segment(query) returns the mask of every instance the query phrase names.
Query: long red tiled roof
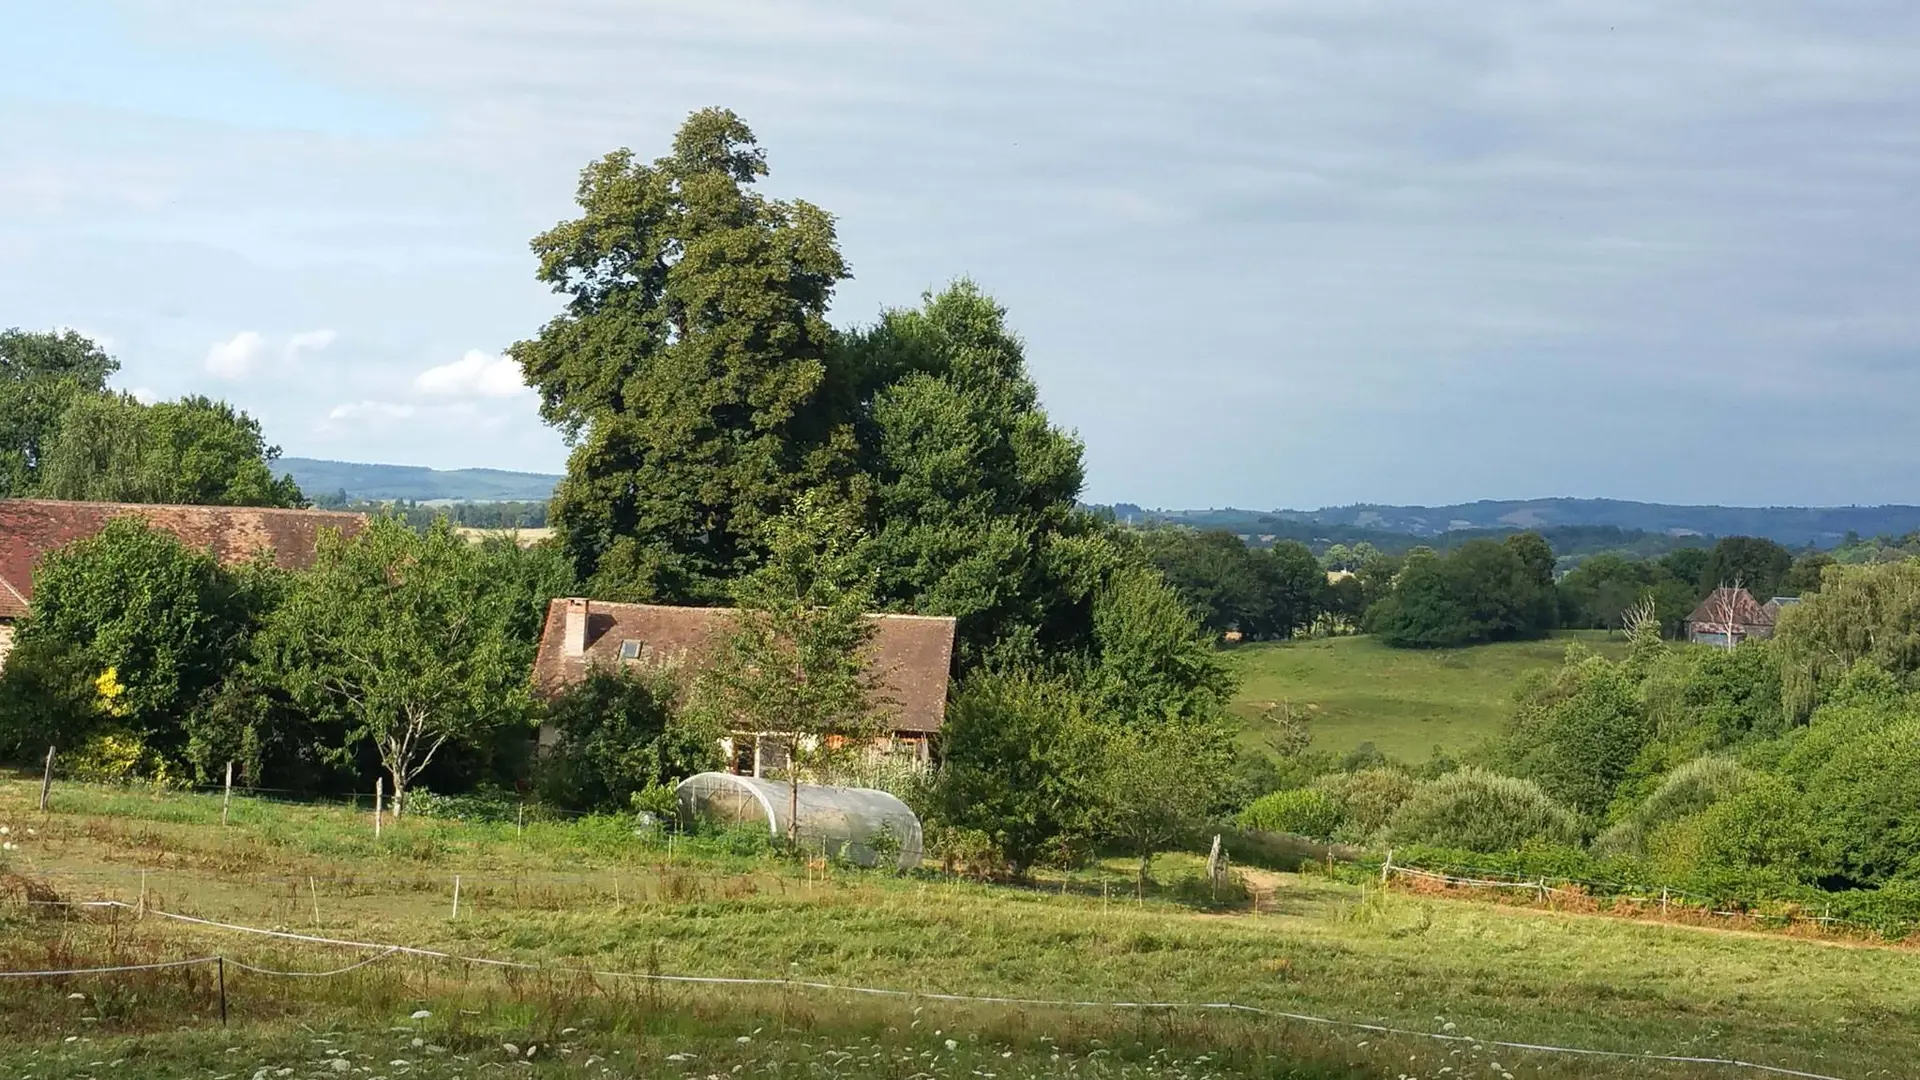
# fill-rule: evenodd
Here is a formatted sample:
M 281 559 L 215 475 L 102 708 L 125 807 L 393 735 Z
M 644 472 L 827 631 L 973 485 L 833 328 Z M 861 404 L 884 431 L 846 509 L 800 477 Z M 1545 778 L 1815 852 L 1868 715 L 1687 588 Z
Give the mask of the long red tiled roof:
M 736 609 L 700 608 L 588 601 L 584 653 L 579 656 L 565 656 L 566 620 L 570 599 L 551 601 L 533 672 L 535 690 L 548 697 L 581 680 L 592 665 L 616 666 L 625 663 L 654 664 L 692 671 L 722 642 Z M 950 617 L 878 614 L 867 616 L 875 622 L 872 666 L 897 732 L 936 732 L 943 723 L 956 621 Z M 622 646 L 631 641 L 633 656 L 623 660 Z
M 24 617 L 33 594 L 33 570 L 46 552 L 98 534 L 114 518 L 136 516 L 229 564 L 244 561 L 262 551 L 271 551 L 277 565 L 291 570 L 311 565 L 321 530 L 332 527 L 351 537 L 367 523 L 363 514 L 324 511 L 240 507 L 71 502 L 54 500 L 0 499 L 0 618 Z

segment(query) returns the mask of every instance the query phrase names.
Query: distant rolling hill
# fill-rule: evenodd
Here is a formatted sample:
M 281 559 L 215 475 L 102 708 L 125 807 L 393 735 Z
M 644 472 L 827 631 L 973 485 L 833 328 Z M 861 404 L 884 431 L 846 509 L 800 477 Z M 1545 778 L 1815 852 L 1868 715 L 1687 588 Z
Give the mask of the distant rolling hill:
M 1920 529 L 1920 506 L 1764 507 L 1684 506 L 1601 499 L 1550 498 L 1531 500 L 1493 500 L 1434 507 L 1363 504 L 1308 510 L 1148 510 L 1125 504 L 1112 508 L 1122 520 L 1163 520 L 1239 533 L 1308 539 L 1301 533 L 1341 542 L 1390 536 L 1442 538 L 1476 532 L 1526 529 L 1553 530 L 1620 530 L 1629 534 L 1675 537 L 1765 536 L 1788 546 L 1836 546 L 1851 532 L 1862 536 L 1903 535 Z
M 304 493 L 313 499 L 344 491 L 349 498 L 374 500 L 541 501 L 548 499 L 561 476 L 487 469 L 436 470 L 424 467 L 361 463 L 287 457 L 279 459 L 278 466 L 292 475 Z

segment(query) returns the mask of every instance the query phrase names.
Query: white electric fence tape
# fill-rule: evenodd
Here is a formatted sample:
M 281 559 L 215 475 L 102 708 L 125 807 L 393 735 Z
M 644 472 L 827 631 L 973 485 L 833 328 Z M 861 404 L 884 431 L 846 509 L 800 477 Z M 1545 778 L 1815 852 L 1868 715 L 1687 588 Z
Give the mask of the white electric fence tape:
M 346 967 L 324 972 L 283 972 L 248 966 L 228 958 L 227 964 L 264 976 L 325 977 L 346 973 L 398 954 L 500 968 L 668 983 L 775 987 L 891 998 L 999 1005 L 1070 1008 L 1189 1010 L 1235 1012 L 1366 1032 L 1516 1050 L 1653 1062 L 1720 1066 L 1809 1080 L 1845 1080 L 1836 1076 L 1728 1058 L 1614 1051 L 1499 1040 L 1483 1040 L 1465 1035 L 1439 1033 L 1302 1014 L 1231 1002 L 1146 1002 L 1036 998 L 913 991 L 793 979 L 681 975 L 623 972 L 466 956 L 428 948 L 356 941 L 247 926 L 146 908 L 145 915 L 216 929 L 302 943 L 379 951 L 378 955 Z M 42 976 L 136 970 L 216 962 L 217 956 L 159 964 L 74 972 L 33 972 L 4 974 Z M 137 910 L 136 906 L 115 900 L 72 902 L 75 907 L 104 907 Z

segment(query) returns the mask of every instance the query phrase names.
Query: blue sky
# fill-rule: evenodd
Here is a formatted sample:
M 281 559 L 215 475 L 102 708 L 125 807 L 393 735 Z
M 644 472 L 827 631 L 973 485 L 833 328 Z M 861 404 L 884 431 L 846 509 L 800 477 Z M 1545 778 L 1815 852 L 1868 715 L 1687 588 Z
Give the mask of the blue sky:
M 687 111 L 717 103 L 742 113 L 770 152 L 773 194 L 805 197 L 836 213 L 855 277 L 838 293 L 835 321 L 856 323 L 966 274 L 1008 306 L 1051 413 L 1088 443 L 1089 498 L 1169 506 L 1283 506 L 1571 495 L 1750 504 L 1920 501 L 1920 264 L 1920 7 L 1895 0 L 1708 0 L 1682 5 L 1641 0 L 1194 0 L 1188 4 L 991 0 L 952 5 L 841 0 L 63 0 L 0 0 L 0 325 L 73 326 L 110 341 L 126 388 L 153 395 L 217 393 L 258 415 L 289 455 L 558 471 L 566 452 L 498 356 L 556 309 L 533 275 L 527 239 L 569 213 L 577 169 L 618 145 L 656 156 Z

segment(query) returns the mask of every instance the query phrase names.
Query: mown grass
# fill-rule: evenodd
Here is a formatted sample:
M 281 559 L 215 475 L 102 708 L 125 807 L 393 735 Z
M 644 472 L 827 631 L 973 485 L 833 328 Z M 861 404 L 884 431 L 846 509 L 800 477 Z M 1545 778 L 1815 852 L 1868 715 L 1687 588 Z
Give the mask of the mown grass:
M 183 798 L 57 787 L 54 814 L 34 813 L 32 784 L 0 785 L 0 819 L 22 843 L 6 865 L 75 898 L 106 895 L 137 904 L 144 869 L 148 908 L 361 941 L 400 943 L 547 966 L 522 972 L 395 956 L 336 979 L 272 979 L 229 969 L 230 1029 L 220 1032 L 207 969 L 84 980 L 0 980 L 0 1075 L 63 1075 L 156 1075 L 332 1075 L 321 1050 L 348 1048 L 352 1075 L 473 1075 L 533 1040 L 552 1051 L 530 1067 L 558 1075 L 721 1075 L 774 1072 L 826 1076 L 1496 1076 L 1492 1062 L 1516 1076 L 1721 1076 L 1724 1069 L 1510 1052 L 1235 1014 L 972 1005 L 778 989 L 704 988 L 578 975 L 555 968 L 823 981 L 913 991 L 1079 1000 L 1220 1002 L 1518 1042 L 1744 1058 L 1841 1076 L 1902 1075 L 1920 1051 L 1920 958 L 1914 954 L 1511 909 L 1381 892 L 1316 876 L 1272 875 L 1258 915 L 1128 895 L 1122 866 L 1104 897 L 1048 879 L 1020 888 L 887 875 L 677 844 L 673 854 L 615 821 L 528 826 L 405 821 L 371 848 L 369 821 L 335 808 L 236 803 L 230 828 Z M 0 899 L 0 966 L 15 969 L 215 954 L 282 971 L 331 969 L 367 955 L 107 912 L 28 906 Z M 451 917 L 451 878 L 462 875 L 461 914 Z M 1192 861 L 1185 855 L 1155 866 L 1164 879 Z M 141 1068 L 86 1065 L 138 1055 Z
M 1233 708 L 1246 724 L 1242 741 L 1251 748 L 1272 749 L 1271 733 L 1260 721 L 1269 708 L 1288 710 L 1307 721 L 1314 749 L 1344 754 L 1368 742 L 1391 758 L 1410 763 L 1423 762 L 1436 751 L 1458 754 L 1497 734 L 1508 713 L 1513 689 L 1527 672 L 1555 667 L 1573 642 L 1613 656 L 1624 648 L 1617 637 L 1602 631 L 1572 631 L 1541 641 L 1502 643 L 1447 650 L 1391 650 L 1368 635 L 1237 646 L 1225 655 L 1242 680 Z

